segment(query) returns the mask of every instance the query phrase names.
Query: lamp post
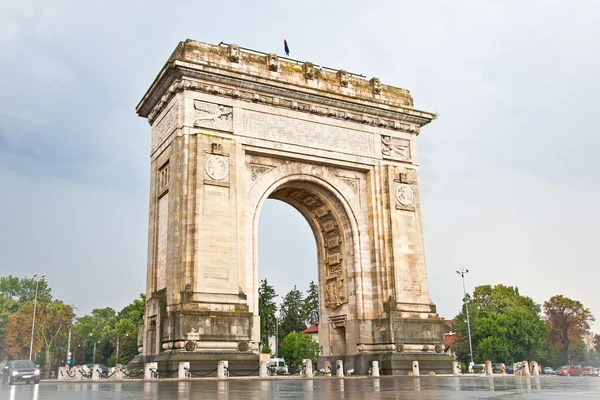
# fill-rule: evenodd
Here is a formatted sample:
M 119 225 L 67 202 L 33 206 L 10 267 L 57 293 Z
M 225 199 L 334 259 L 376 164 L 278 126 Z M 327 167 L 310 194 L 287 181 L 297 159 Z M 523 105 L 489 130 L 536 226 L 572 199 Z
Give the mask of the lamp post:
M 116 352 L 115 365 L 118 364 L 119 364 L 119 358 L 120 340 L 120 336 L 121 335 L 117 334 L 117 339 Z M 128 334 L 124 335 L 127 337 L 130 335 Z
M 461 275 L 463 283 L 463 287 L 465 306 L 466 313 L 467 319 L 468 334 L 471 363 L 474 363 L 473 356 L 472 343 L 469 317 L 468 304 L 466 300 L 466 296 L 465 279 L 464 275 L 470 271 L 467 269 L 462 269 L 459 271 L 455 271 L 458 273 L 457 274 Z
M 38 280 L 37 277 L 38 273 L 35 273 L 33 277 L 36 282 L 36 285 L 34 301 L 34 306 L 32 324 L 32 326 L 30 348 L 29 360 L 31 361 L 32 359 L 33 342 L 34 338 L 35 321 L 36 313 L 37 300 L 37 296 L 39 281 L 44 279 L 46 275 L 44 273 Z
M 93 355 L 93 360 L 92 364 L 95 364 L 96 352 L 96 344 L 101 342 L 98 340 L 97 342 L 94 337 Z M 92 337 L 92 333 L 90 332 L 89 336 Z

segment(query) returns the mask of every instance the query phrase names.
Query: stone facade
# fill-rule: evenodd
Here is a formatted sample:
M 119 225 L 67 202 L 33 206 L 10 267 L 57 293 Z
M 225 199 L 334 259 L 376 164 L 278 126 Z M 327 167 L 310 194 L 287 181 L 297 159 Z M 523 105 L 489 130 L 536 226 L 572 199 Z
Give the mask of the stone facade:
M 320 297 L 319 341 L 323 358 L 347 357 L 346 366 L 351 369 L 353 360 L 364 360 L 390 353 L 442 353 L 443 326 L 429 297 L 422 234 L 416 139 L 421 127 L 433 120 L 434 114 L 414 109 L 410 92 L 342 71 L 334 71 L 268 54 L 244 50 L 234 45 L 214 45 L 188 40 L 179 44 L 137 107 L 138 114 L 148 119 L 152 129 L 150 206 L 146 313 L 140 343 L 141 358 L 164 357 L 168 354 L 215 352 L 257 355 L 259 342 L 257 229 L 261 208 L 267 198 L 279 199 L 295 207 L 309 222 L 317 242 Z

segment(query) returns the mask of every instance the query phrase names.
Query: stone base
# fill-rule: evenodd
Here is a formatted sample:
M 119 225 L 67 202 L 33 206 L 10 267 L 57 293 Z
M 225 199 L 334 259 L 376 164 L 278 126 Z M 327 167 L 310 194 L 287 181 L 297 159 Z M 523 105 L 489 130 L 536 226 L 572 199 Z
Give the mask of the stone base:
M 428 375 L 430 371 L 439 374 L 453 374 L 453 363 L 456 359 L 448 354 L 422 353 L 406 353 L 390 352 L 380 354 L 372 355 L 372 360 L 379 361 L 380 375 L 408 375 L 409 372 L 412 372 L 412 361 L 419 361 L 420 375 Z
M 228 370 L 231 377 L 242 376 L 259 376 L 259 355 L 248 352 L 196 352 L 174 351 L 172 352 L 165 352 L 155 356 L 137 356 L 128 364 L 128 368 L 143 368 L 145 363 L 154 362 L 158 363 L 159 378 L 177 378 L 177 371 L 180 362 L 189 362 L 192 377 L 217 377 L 217 365 L 219 361 L 228 361 Z

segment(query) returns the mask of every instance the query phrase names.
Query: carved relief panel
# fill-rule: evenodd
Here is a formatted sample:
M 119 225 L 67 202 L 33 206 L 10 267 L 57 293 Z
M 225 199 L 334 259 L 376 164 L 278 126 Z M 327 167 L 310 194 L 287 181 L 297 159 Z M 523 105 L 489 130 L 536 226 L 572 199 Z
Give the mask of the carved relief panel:
M 194 127 L 202 128 L 206 128 L 230 132 L 233 131 L 233 111 L 232 107 L 206 102 L 199 100 L 194 100 L 195 117 L 194 118 Z
M 383 135 L 381 136 L 382 142 L 382 147 L 381 149 L 383 158 L 401 161 L 411 161 L 410 140 Z

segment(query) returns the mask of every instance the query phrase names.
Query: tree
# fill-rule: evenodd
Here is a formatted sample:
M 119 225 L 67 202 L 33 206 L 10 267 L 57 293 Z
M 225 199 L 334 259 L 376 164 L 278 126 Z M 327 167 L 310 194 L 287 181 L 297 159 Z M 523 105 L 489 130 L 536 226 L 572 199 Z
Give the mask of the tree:
M 320 353 L 319 345 L 311 336 L 298 332 L 290 332 L 285 338 L 282 343 L 281 352 L 282 357 L 289 363 L 296 368 L 301 368 L 303 359 L 310 359 L 315 363 Z
M 277 308 L 276 304 L 274 300 L 278 296 L 275 291 L 274 287 L 268 284 L 267 280 L 263 279 L 260 284 L 259 291 L 259 306 L 260 328 L 260 335 L 262 346 L 260 347 L 270 350 L 268 341 L 269 337 L 274 336 L 277 326 L 277 319 L 275 315 Z
M 137 353 L 137 343 L 138 327 L 143 318 L 146 303 L 145 298 L 145 294 L 140 294 L 140 298 L 136 299 L 130 304 L 125 307 L 118 313 L 114 327 L 114 333 L 112 336 L 119 339 L 120 347 L 118 361 L 116 358 L 116 347 L 114 353 L 108 360 L 108 365 L 115 365 L 118 363 L 124 364 L 130 361 Z
M 565 362 L 569 357 L 570 351 L 574 350 L 574 345 L 582 341 L 582 337 L 590 328 L 590 322 L 595 320 L 590 310 L 584 307 L 581 302 L 560 295 L 556 295 L 544 303 L 544 311 L 549 332 L 548 338 L 550 345 L 563 355 Z
M 0 297 L 6 297 L 12 299 L 18 303 L 23 304 L 34 300 L 36 288 L 36 281 L 38 286 L 37 295 L 37 301 L 42 304 L 49 303 L 52 299 L 51 291 L 46 280 L 42 279 L 37 280 L 34 278 L 30 278 L 26 277 L 20 278 L 10 275 L 7 277 L 0 277 Z
M 295 286 L 291 291 L 287 293 L 282 302 L 280 308 L 280 321 L 279 338 L 285 338 L 290 332 L 300 332 L 306 329 L 304 312 L 304 303 L 302 294 Z
M 107 363 L 116 346 L 116 337 L 114 336 L 116 319 L 116 314 L 114 309 L 108 307 L 92 310 L 91 315 L 86 315 L 77 319 L 75 329 L 76 341 L 83 346 L 84 352 L 82 356 L 81 364 L 93 362 L 93 355 L 94 343 L 96 346 L 96 357 L 95 361 L 98 363 Z
M 16 312 L 10 315 L 6 323 L 3 328 L 3 342 L 6 359 L 29 359 L 31 334 L 31 326 L 34 304 L 31 302 L 25 304 Z M 42 343 L 38 329 L 34 333 L 33 349 L 32 353 L 35 362 L 35 355 L 42 349 Z M 38 313 L 36 316 L 36 324 L 39 324 L 40 317 Z
M 42 342 L 43 347 L 45 351 L 44 366 L 45 371 L 48 372 L 56 360 L 52 357 L 52 353 L 54 346 L 60 343 L 65 344 L 68 339 L 68 332 L 73 324 L 73 320 L 75 316 L 72 306 L 66 304 L 57 300 L 47 305 L 39 308 L 39 317 L 36 323 L 36 333 L 38 333 Z M 64 358 L 65 354 L 59 354 L 57 358 Z
M 318 285 L 315 284 L 314 281 L 311 281 L 308 289 L 306 298 L 304 300 L 304 314 L 306 317 L 307 326 L 308 324 L 310 326 L 319 322 L 319 298 Z
M 489 360 L 496 362 L 511 363 L 524 360 L 541 360 L 545 355 L 546 333 L 545 325 L 540 315 L 541 309 L 531 298 L 520 295 L 518 288 L 501 285 L 494 286 L 484 285 L 475 288 L 472 297 L 468 295 L 465 300 L 469 308 L 469 312 L 471 327 L 474 361 L 479 364 Z M 457 317 L 454 326 L 457 333 L 457 342 L 456 349 L 458 358 L 465 363 L 469 361 L 468 335 L 465 308 Z

